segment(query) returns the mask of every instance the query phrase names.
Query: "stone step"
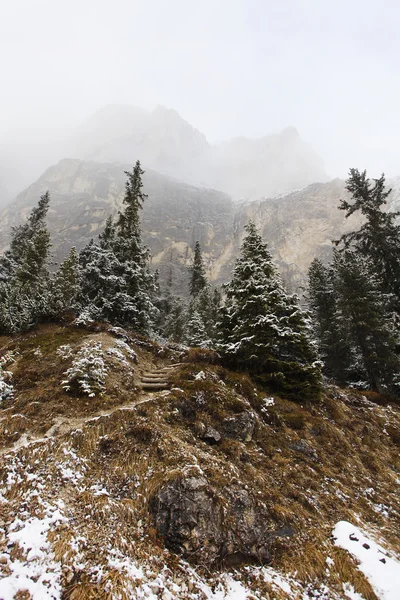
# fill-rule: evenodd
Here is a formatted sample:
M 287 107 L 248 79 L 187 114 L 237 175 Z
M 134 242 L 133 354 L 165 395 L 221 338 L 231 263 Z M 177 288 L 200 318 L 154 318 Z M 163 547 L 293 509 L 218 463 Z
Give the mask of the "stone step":
M 171 372 L 169 371 L 146 371 L 141 374 L 143 376 L 167 376 L 171 374 Z
M 169 384 L 166 382 L 159 382 L 157 383 L 145 383 L 141 384 L 142 391 L 143 390 L 164 390 L 169 389 Z
M 166 378 L 164 377 L 158 377 L 142 376 L 140 380 L 144 383 L 166 383 Z

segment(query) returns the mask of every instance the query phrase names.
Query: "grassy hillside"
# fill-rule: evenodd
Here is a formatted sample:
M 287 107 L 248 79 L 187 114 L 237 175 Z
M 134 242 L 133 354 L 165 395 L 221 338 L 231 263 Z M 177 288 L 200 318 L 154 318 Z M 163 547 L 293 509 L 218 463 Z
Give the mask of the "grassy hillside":
M 400 551 L 398 494 L 400 427 L 399 408 L 374 395 L 328 387 L 320 404 L 303 405 L 272 395 L 256 386 L 247 376 L 224 369 L 214 353 L 197 350 L 181 353 L 100 325 L 89 328 L 50 325 L 17 337 L 0 339 L 0 353 L 14 391 L 0 404 L 0 552 L 0 598 L 61 598 L 65 600 L 149 598 L 231 598 L 330 598 L 384 598 L 363 574 L 351 554 L 336 545 L 331 531 L 339 521 L 347 521 L 381 541 L 388 567 Z M 100 343 L 107 374 L 105 394 L 92 397 L 63 389 L 62 382 L 82 345 Z M 171 374 L 168 390 L 145 392 L 139 386 L 143 373 L 183 361 Z

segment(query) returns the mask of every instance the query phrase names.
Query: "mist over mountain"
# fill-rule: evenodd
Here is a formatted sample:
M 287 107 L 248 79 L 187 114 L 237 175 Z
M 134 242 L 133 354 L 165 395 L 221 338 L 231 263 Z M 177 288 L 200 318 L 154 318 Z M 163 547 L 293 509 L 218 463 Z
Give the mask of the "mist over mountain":
M 288 127 L 280 133 L 252 139 L 240 137 L 214 145 L 210 144 L 204 135 L 187 122 L 174 110 L 159 106 L 151 112 L 134 107 L 110 105 L 104 108 L 85 121 L 78 131 L 72 155 L 79 158 L 107 162 L 132 162 L 132 157 L 139 156 L 144 166 L 193 184 L 213 187 L 230 194 L 234 199 L 270 196 L 291 191 L 317 181 L 327 180 L 322 161 L 314 151 L 303 141 L 294 127 Z
M 10 138 L 8 144 L 0 144 L 0 206 L 4 205 L 35 180 L 51 165 L 64 158 L 70 158 L 110 163 L 131 164 L 139 157 L 145 169 L 151 169 L 193 185 L 215 188 L 231 195 L 233 199 L 250 199 L 290 192 L 314 182 L 328 180 L 321 159 L 302 139 L 294 127 L 288 127 L 279 133 L 255 138 L 238 137 L 215 145 L 210 144 L 204 135 L 181 117 L 177 111 L 160 106 L 151 111 L 128 105 L 108 105 L 96 112 L 77 127 L 68 130 L 43 131 L 39 130 L 15 133 L 15 139 Z

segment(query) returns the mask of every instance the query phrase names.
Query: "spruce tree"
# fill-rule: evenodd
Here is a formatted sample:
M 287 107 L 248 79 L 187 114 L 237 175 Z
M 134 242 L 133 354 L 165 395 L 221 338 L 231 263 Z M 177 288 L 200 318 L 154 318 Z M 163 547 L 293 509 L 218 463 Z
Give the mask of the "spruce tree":
M 142 180 L 143 171 L 138 160 L 132 172 L 126 172 L 127 178 L 124 200 L 124 210 L 120 212 L 116 225 L 109 218 L 98 243 L 91 242 L 80 254 L 80 260 L 82 275 L 82 289 L 80 301 L 89 311 L 94 318 L 106 320 L 114 324 L 131 327 L 142 333 L 148 333 L 157 315 L 157 309 L 152 301 L 156 287 L 154 276 L 149 272 L 149 250 L 142 242 L 140 224 L 140 210 L 146 197 L 142 190 L 143 185 Z
M 221 311 L 220 330 L 220 347 L 228 359 L 238 368 L 246 368 L 263 382 L 293 397 L 301 399 L 307 398 L 318 399 L 320 391 L 320 371 L 315 350 L 309 338 L 310 329 L 306 315 L 299 305 L 297 297 L 289 295 L 285 292 L 279 275 L 266 245 L 251 221 L 245 228 L 247 234 L 241 247 L 240 256 L 236 262 L 231 282 L 225 286 L 226 301 Z
M 92 240 L 83 248 L 79 255 L 79 264 L 81 276 L 78 304 L 83 309 L 95 320 L 104 320 L 113 323 L 115 315 L 114 306 L 114 298 L 121 279 L 117 275 L 122 269 L 114 251 L 113 245 L 115 238 L 115 228 L 111 218 L 107 220 L 105 229 L 99 236 L 98 244 Z
M 49 193 L 47 191 L 40 199 L 38 206 L 32 210 L 27 222 L 12 229 L 10 247 L 0 259 L 0 332 L 7 333 L 12 333 L 26 329 L 48 316 L 49 294 L 49 285 L 50 279 L 48 265 L 51 243 L 45 220 L 48 211 L 50 199 Z
M 360 255 L 368 260 L 374 271 L 379 285 L 385 294 L 392 294 L 394 301 L 393 306 L 400 314 L 400 225 L 395 222 L 400 212 L 385 212 L 383 209 L 392 190 L 385 188 L 385 175 L 377 179 L 369 180 L 365 171 L 360 173 L 357 169 L 350 169 L 350 175 L 346 183 L 346 189 L 352 194 L 352 201 L 342 200 L 339 208 L 346 211 L 346 218 L 357 212 L 361 213 L 365 221 L 358 231 L 353 232 L 343 235 L 337 243 L 341 249 L 355 248 Z
M 190 346 L 206 348 L 210 347 L 210 342 L 203 319 L 197 310 L 193 307 L 192 309 L 189 309 L 189 314 L 185 329 L 184 340 L 187 345 Z
M 79 277 L 79 256 L 75 247 L 72 247 L 70 253 L 62 263 L 55 274 L 51 283 L 51 297 L 50 299 L 52 315 L 57 318 L 61 317 L 66 312 L 75 310 L 80 286 Z
M 377 278 L 365 260 L 355 251 L 347 250 L 341 253 L 335 251 L 333 260 L 334 283 L 338 295 L 337 299 L 336 320 L 339 324 L 341 330 L 347 331 L 352 345 L 353 363 L 352 367 L 355 374 L 360 378 L 365 378 L 369 387 L 381 393 L 397 393 L 400 371 L 399 359 L 396 353 L 396 346 L 395 339 L 392 333 L 392 323 L 388 314 L 384 309 L 385 301 Z
M 188 317 L 186 304 L 182 298 L 176 296 L 171 298 L 169 311 L 166 316 L 162 332 L 165 337 L 173 342 L 180 343 L 184 341 L 184 339 Z
M 352 362 L 352 354 L 348 331 L 338 317 L 337 306 L 337 293 L 335 287 L 332 267 L 325 266 L 319 259 L 314 259 L 309 269 L 308 276 L 308 298 L 313 324 L 313 330 L 318 346 L 320 356 L 324 364 L 324 374 L 334 380 L 341 385 L 347 384 L 350 376 L 349 370 Z
M 6 281 L 18 274 L 21 281 L 31 281 L 43 274 L 43 269 L 46 269 L 50 246 L 50 238 L 46 224 L 46 218 L 49 207 L 50 199 L 49 191 L 41 196 L 37 206 L 33 208 L 26 222 L 22 224 L 12 228 L 10 246 L 0 258 L 0 281 Z
M 190 294 L 193 298 L 197 296 L 207 285 L 207 279 L 205 269 L 203 262 L 202 254 L 200 245 L 199 241 L 196 241 L 194 250 L 193 261 L 192 265 L 190 268 L 190 275 L 189 290 Z

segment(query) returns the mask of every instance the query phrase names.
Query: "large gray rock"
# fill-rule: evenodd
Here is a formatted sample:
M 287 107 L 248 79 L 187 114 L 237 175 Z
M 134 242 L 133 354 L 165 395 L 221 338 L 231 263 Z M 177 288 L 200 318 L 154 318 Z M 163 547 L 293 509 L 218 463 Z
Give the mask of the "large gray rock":
M 183 476 L 166 482 L 152 498 L 150 506 L 156 529 L 164 541 L 166 547 L 195 563 L 213 563 L 221 561 L 231 565 L 255 561 L 262 563 L 270 562 L 270 545 L 276 537 L 291 536 L 295 532 L 290 528 L 275 528 L 269 517 L 265 506 L 258 503 L 247 490 L 236 485 L 226 486 L 217 494 L 204 476 Z
M 242 413 L 229 418 L 224 419 L 222 426 L 224 436 L 233 439 L 244 442 L 250 442 L 253 436 L 256 424 L 256 415 L 250 411 L 246 411 Z

